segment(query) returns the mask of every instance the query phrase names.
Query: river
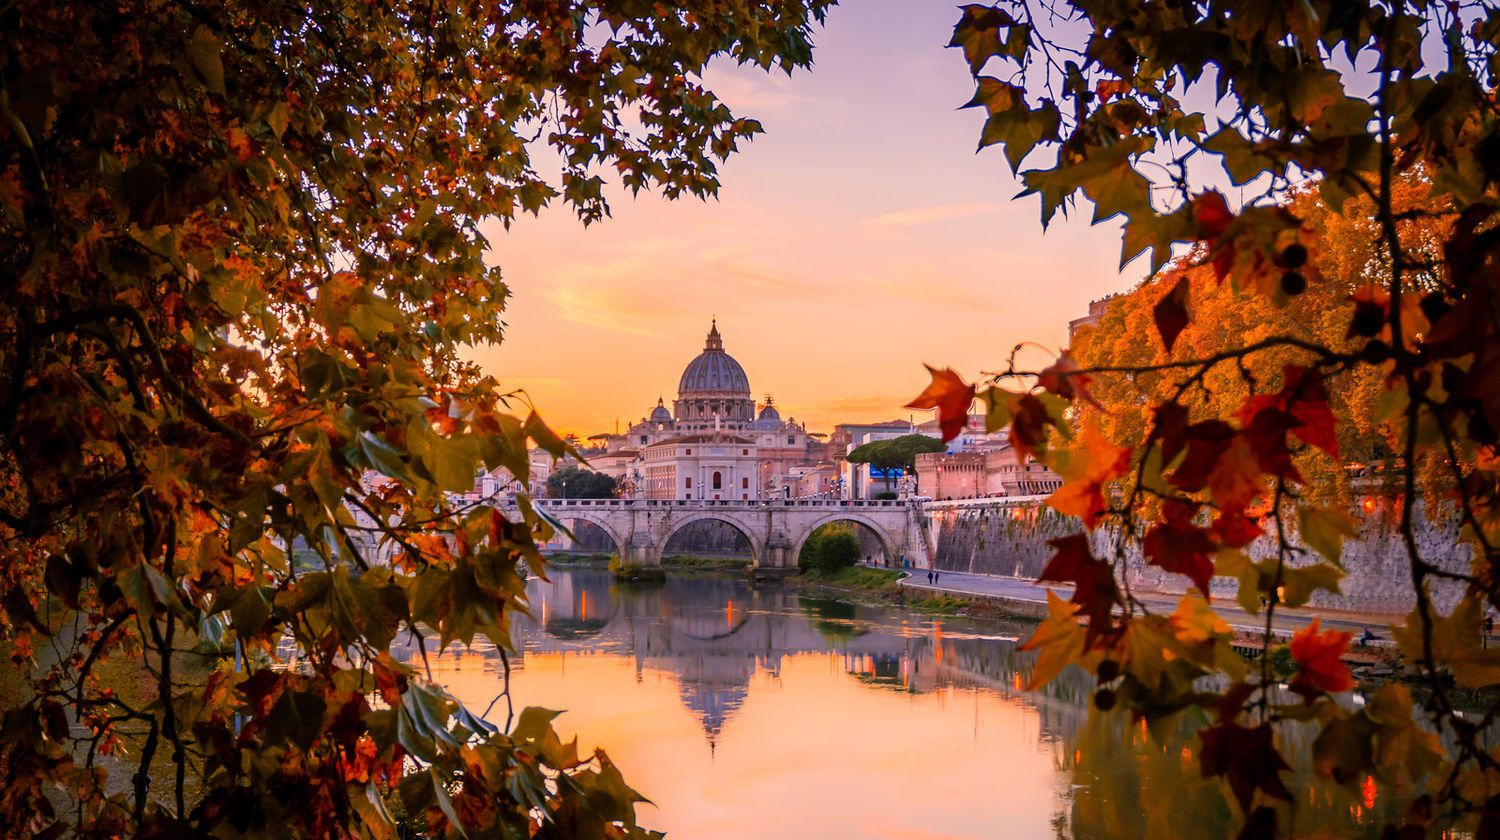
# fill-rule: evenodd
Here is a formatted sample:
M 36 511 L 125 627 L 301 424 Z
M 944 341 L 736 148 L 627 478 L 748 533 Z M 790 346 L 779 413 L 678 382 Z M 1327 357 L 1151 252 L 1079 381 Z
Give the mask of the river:
M 521 617 L 513 624 L 512 695 L 517 708 L 533 705 L 566 711 L 554 724 L 565 739 L 577 735 L 581 749 L 603 746 L 634 788 L 654 802 L 637 809 L 641 823 L 677 838 L 1031 838 L 1233 837 L 1232 813 L 1220 783 L 1198 779 L 1195 757 L 1178 732 L 1155 739 L 1119 714 L 1089 716 L 1092 679 L 1074 668 L 1039 693 L 1021 690 L 1031 657 L 1016 648 L 1030 626 L 956 619 L 808 596 L 791 585 L 706 576 L 675 577 L 655 587 L 617 587 L 606 572 L 554 569 L 551 582 L 530 581 L 535 619 Z M 1316 782 L 1306 768 L 1297 768 L 1287 785 L 1298 792 L 1299 826 L 1336 824 L 1342 836 L 1377 836 L 1383 812 L 1372 780 L 1345 788 Z M 500 689 L 502 669 L 493 649 L 451 650 L 432 662 L 436 677 L 472 709 L 485 709 Z M 506 712 L 503 699 L 488 717 L 503 726 Z

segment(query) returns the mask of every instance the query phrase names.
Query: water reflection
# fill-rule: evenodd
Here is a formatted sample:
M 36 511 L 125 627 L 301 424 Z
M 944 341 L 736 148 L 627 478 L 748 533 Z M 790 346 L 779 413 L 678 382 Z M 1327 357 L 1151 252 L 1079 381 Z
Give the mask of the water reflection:
M 1239 824 L 1224 785 L 1198 775 L 1189 720 L 1157 739 L 1121 715 L 1089 715 L 1092 677 L 1072 668 L 1040 692 L 1022 692 L 1031 658 L 1016 647 L 1031 627 L 942 619 L 798 594 L 794 588 L 719 578 L 674 578 L 657 587 L 620 589 L 606 573 L 558 571 L 550 583 L 531 582 L 535 619 L 514 622 L 511 682 L 515 703 L 568 710 L 556 726 L 579 737 L 582 748 L 604 745 L 635 787 L 657 804 L 641 811 L 643 823 L 684 838 L 817 837 L 959 838 L 978 837 L 1044 838 L 1232 837 Z M 1389 817 L 1372 788 L 1318 782 L 1310 767 L 1297 767 L 1287 786 L 1307 798 L 1294 806 L 1297 827 L 1333 826 L 1340 836 L 1365 836 Z M 437 677 L 472 708 L 484 709 L 502 686 L 498 653 L 480 646 L 431 658 Z

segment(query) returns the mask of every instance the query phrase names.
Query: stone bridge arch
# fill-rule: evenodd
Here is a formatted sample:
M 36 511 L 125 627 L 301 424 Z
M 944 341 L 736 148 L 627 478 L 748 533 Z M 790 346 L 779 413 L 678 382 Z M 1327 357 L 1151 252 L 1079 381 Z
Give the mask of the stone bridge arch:
M 711 510 L 688 514 L 681 517 L 673 517 L 660 526 L 660 531 L 655 540 L 653 563 L 660 564 L 670 538 L 683 528 L 693 523 L 708 520 L 721 522 L 731 527 L 745 537 L 750 549 L 752 566 L 759 567 L 765 552 L 765 535 L 759 533 L 729 512 L 716 512 Z
M 898 556 L 888 527 L 872 517 L 848 510 L 840 510 L 817 518 L 797 531 L 791 541 L 791 553 L 788 563 L 796 567 L 803 546 L 808 538 L 820 527 L 837 522 L 852 522 L 863 526 L 874 535 L 888 561 L 894 562 Z
M 572 530 L 571 521 L 581 520 L 599 527 L 614 542 L 615 552 L 624 558 L 628 544 L 629 534 L 621 534 L 617 526 L 619 517 L 611 517 L 607 509 L 596 510 L 586 507 L 549 507 L 540 509 L 547 515 Z

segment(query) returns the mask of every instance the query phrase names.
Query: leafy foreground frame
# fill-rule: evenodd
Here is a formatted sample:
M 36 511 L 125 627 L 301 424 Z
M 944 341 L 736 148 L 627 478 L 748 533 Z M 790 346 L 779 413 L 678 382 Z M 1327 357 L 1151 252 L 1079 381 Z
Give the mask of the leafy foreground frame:
M 24 0 L 0 8 L 0 648 L 11 664 L 0 686 L 0 837 L 395 837 L 640 837 L 633 792 L 602 751 L 582 756 L 551 729 L 552 712 L 526 710 L 497 729 L 441 691 L 424 665 L 432 652 L 485 635 L 507 656 L 509 617 L 526 606 L 518 562 L 545 571 L 535 544 L 552 533 L 522 495 L 517 518 L 452 495 L 472 491 L 478 470 L 504 469 L 527 486 L 529 444 L 560 456 L 568 447 L 514 394 L 464 360 L 470 348 L 502 340 L 506 290 L 479 225 L 566 202 L 586 224 L 607 216 L 603 171 L 627 188 L 706 196 L 717 190 L 716 163 L 761 129 L 703 88 L 699 74 L 714 56 L 786 71 L 810 63 L 810 31 L 826 0 L 566 0 L 543 3 L 120 0 L 70 3 Z M 415 651 L 413 666 L 397 660 L 392 645 Z
M 1083 364 L 1068 351 L 1044 371 L 1002 370 L 982 392 L 950 370 L 932 370 L 933 382 L 911 406 L 937 409 L 947 439 L 958 433 L 976 396 L 992 430 L 1008 427 L 1018 453 L 1037 456 L 1067 479 L 1048 503 L 1110 538 L 1063 537 L 1040 579 L 1073 584 L 1072 599 L 1050 598 L 1049 617 L 1025 646 L 1037 651 L 1034 687 L 1074 663 L 1098 675 L 1097 708 L 1119 707 L 1165 732 L 1191 708 L 1208 713 L 1195 750 L 1202 775 L 1222 778 L 1239 812 L 1239 837 L 1363 834 L 1363 827 L 1308 826 L 1283 778 L 1288 750 L 1305 749 L 1318 773 L 1351 787 L 1371 777 L 1408 806 L 1381 836 L 1406 838 L 1453 830 L 1500 837 L 1500 751 L 1489 748 L 1500 696 L 1482 692 L 1483 717 L 1461 714 L 1454 695 L 1500 684 L 1500 652 L 1484 650 L 1480 625 L 1486 608 L 1500 603 L 1500 465 L 1495 448 L 1500 419 L 1500 117 L 1496 99 L 1500 11 L 1481 2 L 1175 1 L 1077 0 L 1071 4 L 1015 1 L 964 7 L 951 44 L 962 49 L 978 85 L 970 106 L 987 112 L 980 147 L 998 145 L 1041 204 L 1043 224 L 1082 194 L 1096 221 L 1120 215 L 1124 223 L 1122 263 L 1148 252 L 1153 279 L 1133 295 L 1151 295 L 1157 357 Z M 1296 670 L 1288 686 L 1274 679 L 1267 656 L 1252 668 L 1229 649 L 1230 630 L 1207 603 L 1214 575 L 1238 577 L 1241 603 L 1253 613 L 1264 603 L 1267 647 L 1278 603 L 1305 603 L 1317 589 L 1337 591 L 1341 542 L 1355 527 L 1339 479 L 1353 423 L 1341 390 L 1360 378 L 1375 382 L 1376 438 L 1399 501 L 1398 528 L 1417 605 L 1395 637 L 1416 681 L 1385 685 L 1361 708 L 1337 699 L 1356 683 L 1341 659 L 1350 635 L 1309 626 L 1291 641 Z M 1353 268 L 1330 258 L 1314 224 L 1293 212 L 1293 190 L 1325 216 L 1351 213 L 1369 223 L 1368 257 Z M 1201 589 L 1169 616 L 1150 613 L 1132 594 L 1124 568 L 1130 551 Z M 1465 570 L 1423 553 L 1415 534 L 1417 500 L 1457 518 L 1473 560 Z M 1344 331 L 1331 337 L 1263 327 L 1295 298 L 1323 293 Z M 1217 324 L 1190 299 L 1207 274 L 1214 287 L 1269 304 L 1258 322 Z M 1194 186 L 1217 165 L 1240 190 L 1237 209 L 1218 191 Z M 1464 587 L 1458 606 L 1443 616 L 1430 595 L 1436 580 Z M 1243 336 L 1201 354 L 1188 338 L 1208 328 Z M 1129 439 L 1112 441 L 1105 429 L 1120 412 L 1141 418 Z M 1254 563 L 1242 550 L 1258 538 L 1270 543 L 1269 557 Z M 1129 399 L 1099 406 L 1092 393 L 1110 390 Z M 1315 729 L 1316 737 L 1288 739 L 1288 726 Z M 1419 184 L 1423 202 L 1401 200 L 1410 184 Z

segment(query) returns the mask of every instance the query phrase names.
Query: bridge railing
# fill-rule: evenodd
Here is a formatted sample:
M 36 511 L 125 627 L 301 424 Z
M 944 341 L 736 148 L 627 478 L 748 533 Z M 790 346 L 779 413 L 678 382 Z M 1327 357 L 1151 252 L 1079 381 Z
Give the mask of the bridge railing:
M 625 508 L 652 509 L 677 508 L 720 508 L 743 509 L 792 508 L 836 509 L 905 508 L 909 505 L 906 500 L 796 500 L 776 499 L 754 500 L 686 500 L 612 499 L 534 499 L 531 504 L 549 510 L 564 508 L 618 509 Z M 503 506 L 513 506 L 512 502 Z

